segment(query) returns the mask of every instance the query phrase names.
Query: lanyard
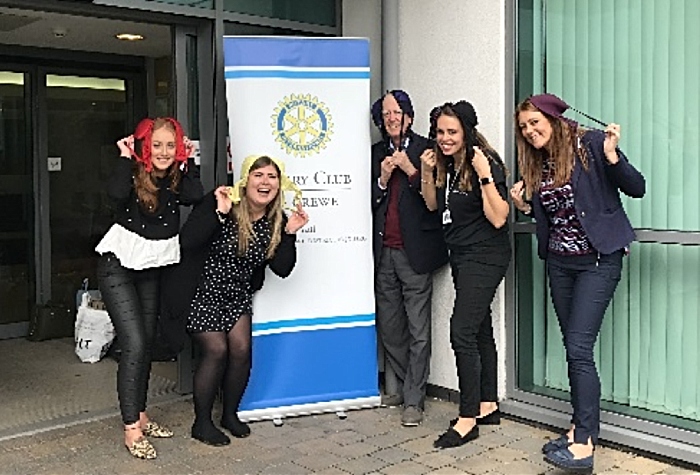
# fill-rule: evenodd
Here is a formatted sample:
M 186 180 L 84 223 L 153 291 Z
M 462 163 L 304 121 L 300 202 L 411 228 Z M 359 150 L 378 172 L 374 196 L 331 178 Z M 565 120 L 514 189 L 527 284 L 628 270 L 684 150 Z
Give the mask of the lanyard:
M 448 209 L 449 207 L 449 195 L 453 189 L 457 186 L 457 182 L 459 177 L 458 169 L 454 175 L 454 179 L 452 179 L 452 174 L 448 172 L 446 177 L 445 198 L 445 208 Z
M 449 195 L 454 188 L 457 184 L 457 180 L 459 176 L 458 170 L 455 171 L 453 180 L 451 176 L 451 173 L 447 173 L 445 191 L 445 210 L 442 217 L 442 225 L 448 225 L 452 223 L 450 210 L 449 209 Z

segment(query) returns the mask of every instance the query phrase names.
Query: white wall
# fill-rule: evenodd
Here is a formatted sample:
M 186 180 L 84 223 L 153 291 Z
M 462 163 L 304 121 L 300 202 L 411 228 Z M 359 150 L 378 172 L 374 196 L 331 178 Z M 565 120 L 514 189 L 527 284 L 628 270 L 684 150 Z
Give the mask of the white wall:
M 430 108 L 448 101 L 467 100 L 474 105 L 479 121 L 478 128 L 498 151 L 502 151 L 506 134 L 504 117 L 505 105 L 505 0 L 401 0 L 399 10 L 400 86 L 412 96 L 416 112 L 415 131 L 427 133 Z M 445 270 L 436 276 L 433 304 L 433 352 L 430 383 L 458 390 L 454 358 L 449 341 L 449 321 L 454 293 L 449 270 Z M 494 303 L 494 328 L 499 349 L 499 394 L 505 395 L 505 359 L 504 294 L 502 285 Z
M 381 36 L 381 0 L 343 0 L 342 5 L 342 31 L 344 37 L 361 37 L 370 39 L 370 68 L 371 72 L 370 85 L 370 95 L 372 102 L 382 94 L 382 80 L 381 73 L 382 59 Z M 371 103 L 367 105 L 367 120 L 371 127 L 373 142 L 380 139 L 381 135 L 371 123 L 370 112 Z
M 479 120 L 479 129 L 497 150 L 504 151 L 506 117 L 511 113 L 505 102 L 505 4 L 506 0 L 399 0 L 399 86 L 411 95 L 416 113 L 414 129 L 419 133 L 428 134 L 428 115 L 431 108 L 447 101 L 468 100 L 475 106 Z M 430 383 L 458 391 L 455 363 L 449 340 L 449 321 L 453 306 L 454 292 L 449 267 L 435 274 L 433 303 L 433 348 Z M 382 92 L 380 75 L 381 55 L 381 0 L 344 0 L 343 5 L 343 36 L 369 36 L 372 46 L 372 97 L 378 97 Z M 495 336 L 499 350 L 499 395 L 505 395 L 505 359 L 504 294 L 502 285 L 493 304 Z

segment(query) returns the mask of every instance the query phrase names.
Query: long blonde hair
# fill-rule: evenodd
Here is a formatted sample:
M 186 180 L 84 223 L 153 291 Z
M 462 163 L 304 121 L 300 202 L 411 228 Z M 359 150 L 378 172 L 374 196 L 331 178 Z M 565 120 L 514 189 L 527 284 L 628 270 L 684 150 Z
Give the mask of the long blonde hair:
M 507 170 L 499 155 L 482 134 L 474 126 L 471 130 L 473 136 L 470 140 L 468 136 L 470 132 L 454 109 L 448 105 L 443 105 L 435 117 L 435 122 L 441 116 L 447 116 L 457 118 L 463 130 L 464 140 L 464 146 L 453 156 L 455 173 L 459 173 L 459 178 L 458 187 L 460 191 L 471 191 L 472 187 L 471 176 L 476 173 L 471 162 L 474 152 L 469 143 L 475 143 L 483 152 L 489 160 L 494 160 L 504 171 L 507 175 Z M 446 186 L 447 166 L 447 158 L 443 153 L 439 146 L 435 144 L 436 162 L 436 187 L 442 187 Z
M 156 171 L 153 167 L 150 172 L 146 170 L 146 165 L 140 161 L 136 161 L 135 166 L 134 187 L 141 206 L 144 211 L 151 213 L 155 213 L 159 205 L 158 200 L 158 191 Z M 174 161 L 167 171 L 167 175 L 170 179 L 169 189 L 176 193 L 181 179 L 181 173 L 178 162 Z M 153 123 L 153 132 L 163 127 L 167 129 L 176 136 L 176 130 L 172 123 L 164 118 L 156 118 Z
M 550 115 L 542 111 L 526 99 L 517 106 L 514 115 L 515 134 L 517 147 L 519 172 L 522 177 L 525 187 L 525 195 L 528 200 L 540 189 L 542 180 L 542 173 L 545 161 L 549 162 L 552 167 L 554 175 L 554 186 L 561 187 L 571 179 L 577 153 L 585 170 L 588 170 L 588 159 L 585 147 L 579 147 L 578 143 L 586 130 L 581 127 L 574 128 L 562 119 Z M 541 112 L 552 128 L 552 133 L 548 146 L 537 149 L 527 142 L 520 127 L 520 113 L 525 111 Z
M 244 187 L 241 191 L 242 193 L 242 198 L 239 203 L 233 205 L 231 209 L 231 217 L 237 223 L 238 243 L 238 248 L 237 252 L 238 256 L 242 256 L 246 254 L 252 242 L 257 238 L 253 229 L 253 222 Z M 265 215 L 270 223 L 271 231 L 271 239 L 266 252 L 266 259 L 272 258 L 281 240 L 283 224 L 282 190 L 279 188 L 276 198 L 267 205 Z M 269 165 L 273 165 L 281 181 L 281 172 L 279 168 L 271 158 L 266 156 L 261 156 L 250 167 L 249 174 L 255 170 Z

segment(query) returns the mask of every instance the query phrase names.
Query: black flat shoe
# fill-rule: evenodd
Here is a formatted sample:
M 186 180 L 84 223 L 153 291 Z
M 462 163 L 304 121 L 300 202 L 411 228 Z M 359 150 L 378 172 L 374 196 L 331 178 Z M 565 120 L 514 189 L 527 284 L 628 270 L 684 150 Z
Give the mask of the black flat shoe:
M 433 446 L 440 449 L 451 448 L 458 447 L 476 439 L 479 437 L 479 428 L 476 424 L 468 433 L 462 436 L 453 428 L 450 428 L 436 440 L 434 441 Z
M 239 438 L 245 438 L 251 435 L 251 430 L 249 426 L 238 419 L 228 422 L 221 419 L 221 426 L 229 431 L 234 437 Z
M 204 429 L 193 426 L 191 430 L 191 437 L 205 444 L 213 446 L 225 446 L 230 444 L 230 438 L 214 426 Z
M 501 413 L 498 408 L 485 416 L 476 418 L 477 425 L 500 425 L 501 417 Z
M 496 410 L 482 417 L 476 417 L 476 423 L 479 425 L 500 425 L 501 415 L 500 409 L 496 409 Z M 459 418 L 450 419 L 448 428 L 452 427 L 458 422 Z

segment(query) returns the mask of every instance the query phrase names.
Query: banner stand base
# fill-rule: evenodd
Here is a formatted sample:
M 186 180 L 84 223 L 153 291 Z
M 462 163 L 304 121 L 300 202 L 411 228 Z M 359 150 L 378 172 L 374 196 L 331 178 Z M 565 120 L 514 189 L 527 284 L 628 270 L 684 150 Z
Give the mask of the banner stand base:
M 380 396 L 373 396 L 371 397 L 330 401 L 306 404 L 284 406 L 242 411 L 238 413 L 240 420 L 244 422 L 253 422 L 258 421 L 271 420 L 275 426 L 282 426 L 285 418 L 330 413 L 336 413 L 340 420 L 348 418 L 346 411 L 351 410 L 370 409 L 379 407 L 381 400 Z

